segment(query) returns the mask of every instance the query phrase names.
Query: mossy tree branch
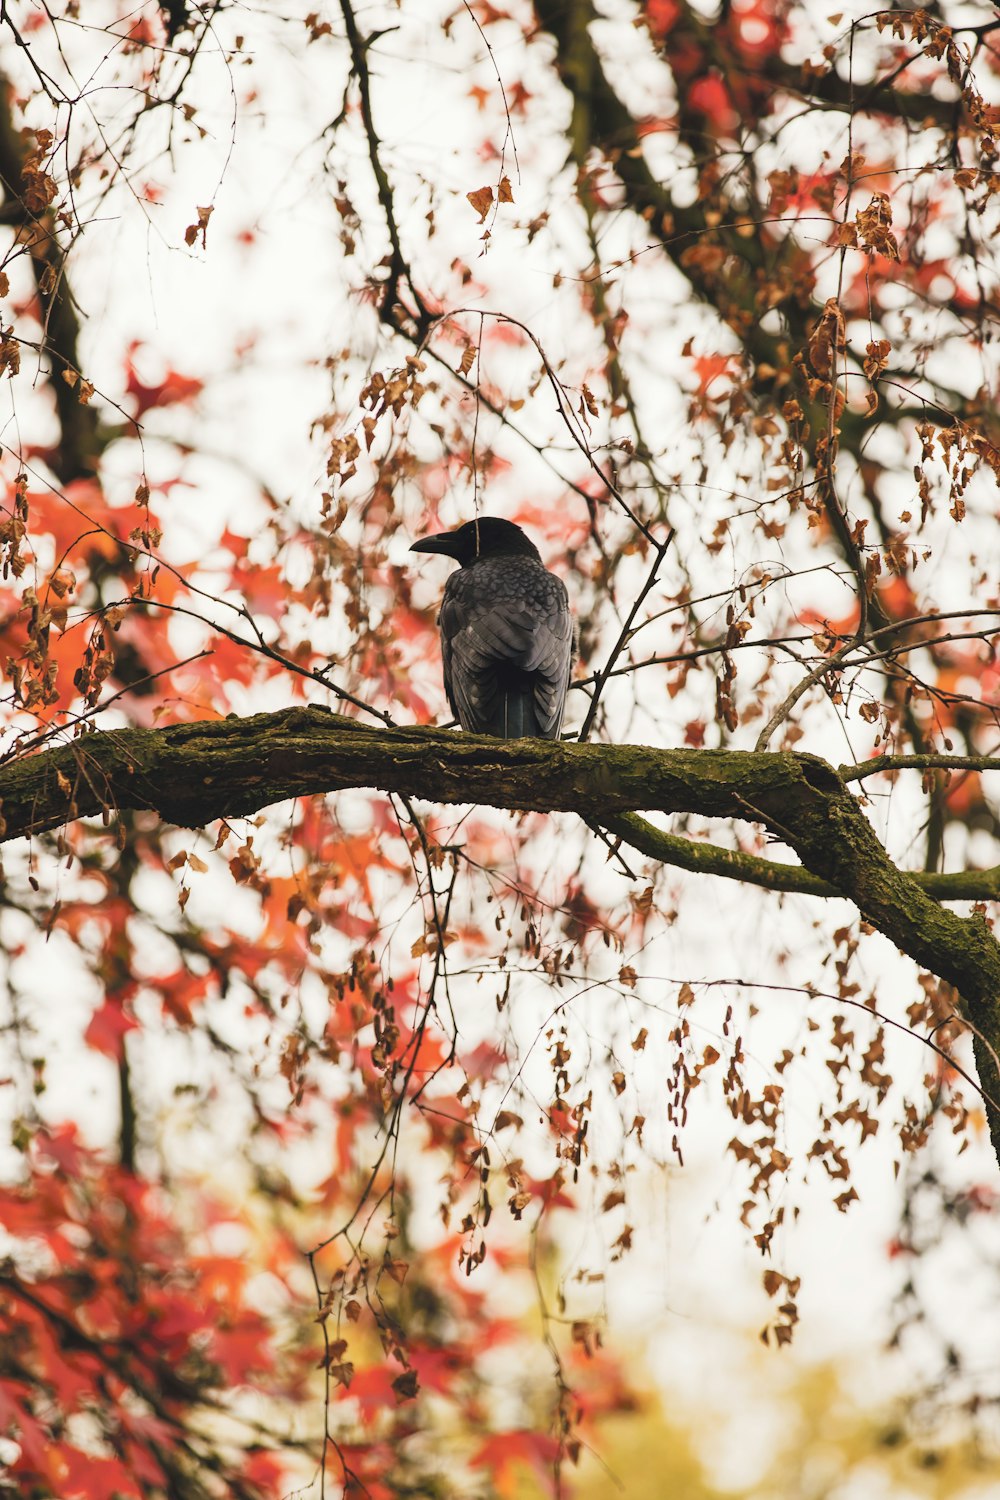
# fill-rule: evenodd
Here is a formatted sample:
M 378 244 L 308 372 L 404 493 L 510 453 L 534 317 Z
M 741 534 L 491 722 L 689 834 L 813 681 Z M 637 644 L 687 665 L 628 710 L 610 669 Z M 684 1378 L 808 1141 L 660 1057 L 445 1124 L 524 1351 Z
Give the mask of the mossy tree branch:
M 574 812 L 611 830 L 645 853 L 677 863 L 679 841 L 634 816 L 639 810 L 750 821 L 796 852 L 818 895 L 824 887 L 853 901 L 864 918 L 914 960 L 959 990 L 971 1029 L 995 1147 L 1000 1153 L 1000 947 L 982 916 L 962 917 L 938 904 L 923 880 L 895 867 L 837 770 L 816 756 L 786 752 L 781 754 L 499 740 L 426 728 L 389 730 L 368 727 L 318 708 L 293 708 L 276 713 L 151 729 L 126 729 L 89 733 L 70 743 L 13 760 L 0 770 L 1 839 L 44 832 L 76 818 L 146 808 L 179 825 L 199 827 L 217 818 L 249 815 L 281 799 L 369 787 L 442 803 L 478 803 L 519 810 Z M 776 875 L 772 861 L 755 861 L 745 870 Z M 714 858 L 736 870 L 735 857 L 717 849 Z M 649 831 L 670 841 L 658 848 Z
M 602 820 L 606 830 L 648 857 L 695 873 L 708 874 L 780 892 L 827 898 L 844 896 L 834 885 L 802 867 L 668 833 L 637 814 L 628 813 Z M 939 873 L 919 871 L 911 873 L 911 878 L 926 892 L 938 900 L 988 901 L 1000 899 L 1000 865 L 986 869 Z

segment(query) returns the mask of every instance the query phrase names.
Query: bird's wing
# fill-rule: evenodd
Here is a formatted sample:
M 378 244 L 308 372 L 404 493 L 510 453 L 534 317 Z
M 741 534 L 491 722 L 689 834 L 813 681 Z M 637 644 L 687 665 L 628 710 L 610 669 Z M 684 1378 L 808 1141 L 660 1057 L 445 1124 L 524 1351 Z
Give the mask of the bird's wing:
M 506 589 L 499 598 L 488 572 L 479 569 L 474 588 L 468 574 L 454 574 L 446 589 L 440 617 L 445 684 L 453 710 L 466 729 L 496 732 L 497 697 L 511 690 L 511 673 L 523 674 L 522 692 L 530 689 L 532 714 L 538 735 L 555 739 L 559 732 L 573 658 L 574 631 L 565 589 L 559 580 L 538 568 L 545 585 L 532 590 L 532 599 L 511 597 Z
M 533 619 L 532 648 L 524 667 L 533 674 L 535 707 L 542 736 L 555 739 L 559 735 L 575 652 L 575 633 L 567 599 L 560 605 Z

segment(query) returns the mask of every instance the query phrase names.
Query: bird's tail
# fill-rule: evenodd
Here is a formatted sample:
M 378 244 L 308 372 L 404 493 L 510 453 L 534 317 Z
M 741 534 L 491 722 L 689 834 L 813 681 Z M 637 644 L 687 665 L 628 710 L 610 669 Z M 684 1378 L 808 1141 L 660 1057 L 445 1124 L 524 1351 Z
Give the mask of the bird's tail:
M 515 666 L 505 664 L 499 669 L 489 674 L 483 683 L 481 702 L 483 717 L 482 732 L 509 739 L 525 737 L 542 737 L 535 695 L 536 684 L 533 675 Z
M 498 696 L 497 710 L 500 722 L 494 732 L 505 738 L 540 737 L 541 733 L 536 710 L 533 687 L 509 684 L 502 688 Z

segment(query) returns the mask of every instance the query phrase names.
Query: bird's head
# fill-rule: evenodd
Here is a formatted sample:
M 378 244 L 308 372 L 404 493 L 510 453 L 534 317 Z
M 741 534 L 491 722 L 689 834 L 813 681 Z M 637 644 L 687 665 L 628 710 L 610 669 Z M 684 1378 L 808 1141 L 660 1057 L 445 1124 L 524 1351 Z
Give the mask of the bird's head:
M 454 559 L 463 567 L 472 564 L 480 558 L 507 555 L 529 556 L 540 561 L 537 549 L 521 529 L 513 523 L 496 517 L 482 517 L 466 523 L 454 530 L 424 538 L 412 544 L 410 551 L 442 554 Z

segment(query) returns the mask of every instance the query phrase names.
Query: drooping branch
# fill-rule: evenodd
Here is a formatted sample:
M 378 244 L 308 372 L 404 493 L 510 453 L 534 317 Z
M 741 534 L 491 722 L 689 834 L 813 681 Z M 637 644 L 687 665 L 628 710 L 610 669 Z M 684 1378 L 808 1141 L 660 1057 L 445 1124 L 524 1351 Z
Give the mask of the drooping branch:
M 606 827 L 625 814 L 643 810 L 754 822 L 794 850 L 806 871 L 854 902 L 863 917 L 912 958 L 960 991 L 971 1028 L 995 1146 L 1000 1151 L 1000 1046 L 1000 947 L 981 916 L 961 917 L 938 904 L 920 882 L 895 866 L 835 768 L 813 755 L 559 744 L 530 740 L 509 742 L 433 729 L 374 729 L 318 708 L 293 708 L 278 713 L 180 725 L 158 730 L 128 729 L 91 733 L 58 748 L 12 761 L 0 770 L 0 837 L 7 839 L 53 829 L 70 819 L 147 808 L 180 825 L 201 826 L 217 818 L 249 815 L 278 800 L 354 788 L 372 788 L 445 803 L 480 803 L 510 809 L 572 812 Z
M 833 884 L 802 867 L 668 833 L 637 814 L 627 813 L 604 819 L 604 829 L 648 857 L 694 873 L 707 874 L 780 892 L 828 898 L 844 895 Z M 1000 899 L 1000 865 L 986 869 L 942 873 L 918 871 L 911 873 L 911 878 L 926 892 L 937 900 L 983 901 Z

